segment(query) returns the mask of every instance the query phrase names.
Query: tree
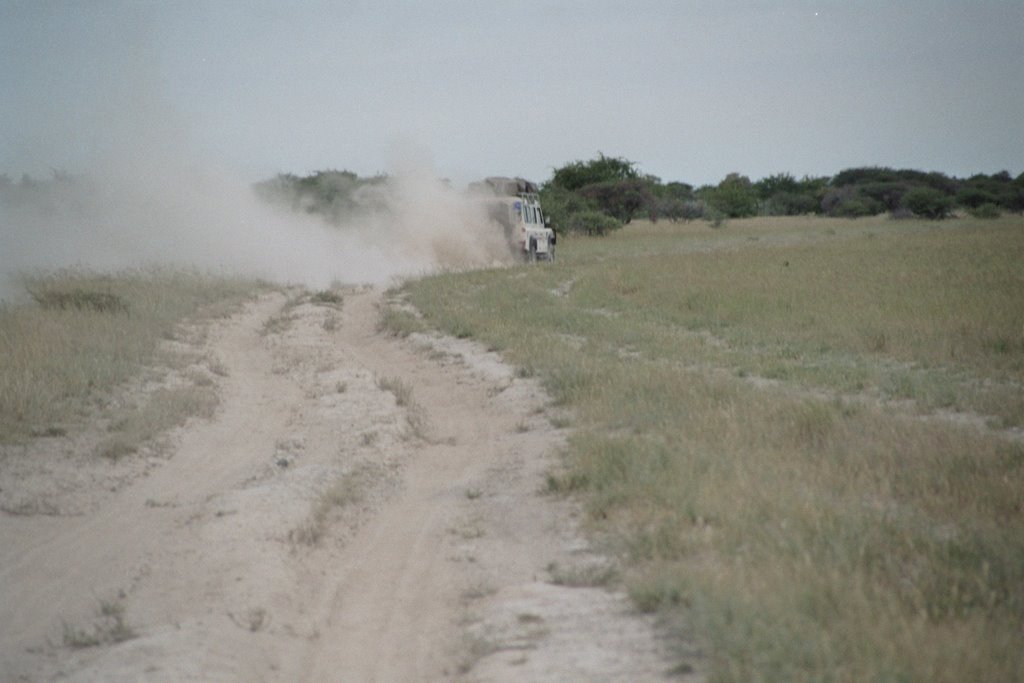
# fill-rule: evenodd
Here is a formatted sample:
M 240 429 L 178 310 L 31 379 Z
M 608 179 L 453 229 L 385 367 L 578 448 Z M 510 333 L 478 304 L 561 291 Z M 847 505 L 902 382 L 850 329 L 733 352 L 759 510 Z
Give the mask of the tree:
M 258 195 L 269 201 L 290 206 L 292 210 L 321 215 L 328 220 L 339 222 L 354 213 L 374 208 L 362 189 L 368 186 L 379 185 L 387 182 L 387 176 L 361 177 L 350 171 L 325 170 L 315 172 L 303 178 L 291 174 L 279 174 L 274 178 L 256 183 L 254 188 Z
M 662 191 L 662 197 L 684 201 L 684 202 L 693 199 L 693 186 L 683 182 L 674 181 L 664 184 Z
M 781 193 L 798 194 L 801 190 L 800 184 L 791 174 L 785 173 L 779 173 L 779 174 L 768 176 L 755 183 L 754 187 L 760 199 L 767 200 L 773 196 Z
M 975 185 L 968 185 L 960 189 L 956 196 L 956 201 L 962 206 L 973 209 L 986 204 L 996 204 L 997 198 L 995 194 L 982 187 Z
M 940 191 L 930 187 L 917 187 L 907 192 L 903 198 L 903 207 L 908 209 L 916 215 L 935 220 L 947 217 L 953 205 L 952 198 Z
M 617 181 L 637 179 L 639 174 L 635 167 L 635 163 L 619 157 L 608 157 L 598 151 L 598 158 L 587 161 L 575 161 L 555 170 L 550 184 L 572 191 L 579 190 L 588 185 Z
M 549 182 L 542 186 L 539 195 L 544 214 L 551 220 L 551 227 L 559 234 L 569 231 L 571 218 L 574 214 L 586 211 L 597 211 L 598 209 L 595 203 L 577 193 L 555 185 Z
M 883 167 L 858 167 L 856 168 L 844 169 L 831 178 L 830 185 L 834 187 L 841 187 L 849 185 L 855 185 L 873 182 L 893 182 L 900 179 L 899 174 L 892 169 Z
M 708 201 L 711 206 L 720 211 L 728 217 L 735 218 L 755 215 L 757 211 L 757 193 L 748 177 L 737 173 L 729 173 L 710 194 Z
M 652 209 L 656 209 L 656 202 L 649 183 L 640 179 L 625 179 L 596 183 L 584 186 L 579 191 L 580 195 L 592 201 L 599 209 L 623 223 L 629 223 L 638 212 L 646 209 L 649 214 Z

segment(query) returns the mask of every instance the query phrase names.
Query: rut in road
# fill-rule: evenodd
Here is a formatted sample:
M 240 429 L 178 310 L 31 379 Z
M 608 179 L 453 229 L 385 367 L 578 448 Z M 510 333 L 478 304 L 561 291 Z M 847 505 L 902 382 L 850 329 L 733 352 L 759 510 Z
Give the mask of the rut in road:
M 545 418 L 546 397 L 533 380 L 517 378 L 497 357 L 467 342 L 437 336 L 397 339 L 377 331 L 382 294 L 374 289 L 347 291 L 341 309 L 279 294 L 265 297 L 210 333 L 204 351 L 223 364 L 222 406 L 213 422 L 191 424 L 176 435 L 172 452 L 113 492 L 97 490 L 93 508 L 78 517 L 0 517 L 0 600 L 6 618 L 0 628 L 0 669 L 13 680 L 378 681 L 664 680 L 671 663 L 649 620 L 633 615 L 624 596 L 601 588 L 555 585 L 557 576 L 593 574 L 607 562 L 579 534 L 573 506 L 541 492 L 565 435 Z M 63 623 L 92 625 L 97 602 L 118 601 L 136 638 L 83 649 L 61 644 Z

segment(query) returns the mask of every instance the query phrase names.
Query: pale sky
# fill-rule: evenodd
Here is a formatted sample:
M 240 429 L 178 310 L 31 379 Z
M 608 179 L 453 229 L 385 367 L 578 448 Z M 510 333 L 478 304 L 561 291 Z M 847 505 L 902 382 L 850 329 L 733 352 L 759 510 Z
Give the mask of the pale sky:
M 282 172 L 301 174 L 324 168 L 346 168 L 362 175 L 387 172 L 408 149 L 431 160 L 438 174 L 462 183 L 489 175 L 518 175 L 543 182 L 558 165 L 603 153 L 636 161 L 643 172 L 694 184 L 715 183 L 734 170 L 756 179 L 774 173 L 829 175 L 853 166 L 876 165 L 939 171 L 962 177 L 978 172 L 1024 172 L 1024 1 L 909 0 L 645 1 L 461 1 L 165 0 L 161 2 L 106 0 L 0 0 L 0 173 L 48 177 L 52 168 L 80 174 L 115 147 L 169 146 L 200 164 L 213 164 L 251 182 Z

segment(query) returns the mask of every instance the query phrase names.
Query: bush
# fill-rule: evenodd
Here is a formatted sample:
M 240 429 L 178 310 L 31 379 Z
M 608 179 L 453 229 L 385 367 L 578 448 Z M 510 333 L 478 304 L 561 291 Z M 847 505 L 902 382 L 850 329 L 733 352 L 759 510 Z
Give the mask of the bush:
M 1001 216 L 1001 210 L 995 203 L 985 203 L 970 210 L 970 213 L 973 217 L 983 219 L 993 219 Z
M 857 197 L 840 204 L 832 215 L 840 217 L 853 218 L 875 215 L 882 212 L 883 207 L 877 202 L 869 198 Z
M 935 220 L 941 219 L 948 216 L 953 204 L 952 198 L 938 190 L 926 187 L 918 187 L 908 191 L 904 196 L 902 205 L 918 216 Z
M 600 236 L 621 228 L 624 224 L 618 220 L 599 211 L 588 210 L 572 214 L 568 220 L 569 230 L 574 233 Z
M 706 209 L 706 205 L 704 201 L 697 199 L 684 202 L 682 217 L 683 221 L 695 220 L 703 217 Z
M 911 189 L 911 185 L 905 182 L 878 182 L 859 185 L 857 188 L 859 194 L 864 197 L 867 197 L 882 205 L 885 210 L 892 211 L 898 209 L 901 205 L 903 196 Z
M 970 209 L 976 209 L 983 205 L 990 204 L 994 205 L 997 199 L 994 193 L 975 186 L 969 186 L 960 190 L 956 195 L 956 199 L 959 204 Z
M 724 226 L 728 216 L 724 213 L 716 208 L 712 206 L 710 207 L 705 207 L 703 214 L 703 218 L 709 222 L 712 228 L 720 228 Z
M 781 192 L 772 196 L 767 202 L 767 214 L 772 215 L 802 215 L 816 212 L 819 207 L 819 203 L 813 196 L 806 194 L 786 192 Z
M 821 201 L 821 209 L 830 216 L 853 218 L 878 214 L 884 212 L 884 206 L 877 200 L 861 195 L 854 186 L 846 186 L 828 190 Z
M 684 220 L 684 215 L 686 208 L 686 202 L 682 200 L 673 198 L 659 198 L 656 202 L 656 216 L 659 218 L 665 218 L 673 222 Z

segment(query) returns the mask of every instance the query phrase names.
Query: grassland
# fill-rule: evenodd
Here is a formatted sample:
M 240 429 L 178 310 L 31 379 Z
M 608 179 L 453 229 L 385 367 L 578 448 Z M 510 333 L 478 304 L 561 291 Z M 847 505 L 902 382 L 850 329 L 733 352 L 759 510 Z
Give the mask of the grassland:
M 108 397 L 110 391 L 158 360 L 161 340 L 174 339 L 178 325 L 185 320 L 224 315 L 265 285 L 248 279 L 213 277 L 190 271 L 157 269 L 104 275 L 79 271 L 64 271 L 27 277 L 24 283 L 33 300 L 27 303 L 0 305 L 0 443 L 22 439 L 31 435 L 63 433 L 66 423 L 79 419 Z M 208 387 L 201 386 L 156 392 L 153 405 L 123 419 L 110 443 L 102 449 L 113 457 L 130 450 L 139 441 L 192 413 L 208 413 L 215 398 Z
M 554 265 L 441 275 L 405 285 L 402 294 L 423 313 L 423 323 L 402 312 L 384 319 L 401 333 L 421 323 L 480 340 L 543 381 L 556 405 L 571 409 L 574 430 L 561 469 L 550 476 L 550 489 L 580 496 L 595 531 L 624 560 L 624 581 L 639 608 L 658 612 L 681 637 L 695 634 L 708 656 L 712 681 L 1024 681 L 1024 296 L 1024 220 L 892 221 L 881 217 L 854 221 L 801 218 L 736 220 L 716 231 L 704 225 L 635 224 L 607 238 L 565 239 Z

